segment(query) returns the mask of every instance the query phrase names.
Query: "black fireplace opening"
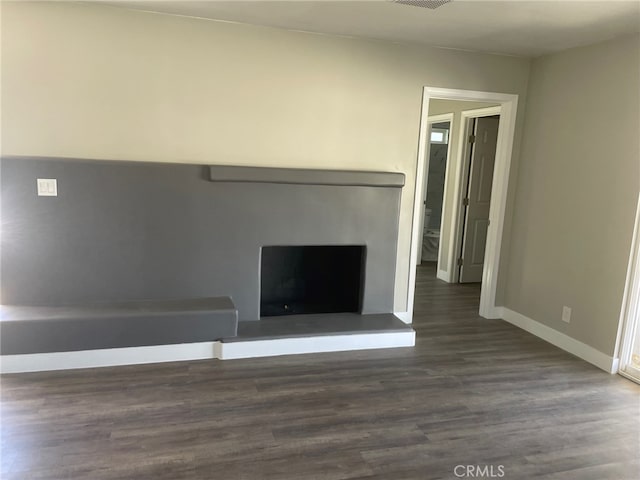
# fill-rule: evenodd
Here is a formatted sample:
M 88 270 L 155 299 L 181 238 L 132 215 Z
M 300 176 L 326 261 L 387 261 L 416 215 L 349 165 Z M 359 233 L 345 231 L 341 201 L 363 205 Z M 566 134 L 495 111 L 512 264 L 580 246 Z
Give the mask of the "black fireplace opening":
M 364 280 L 365 247 L 353 245 L 329 246 L 262 246 L 261 265 L 261 286 L 260 313 L 261 317 L 301 314 L 361 312 Z

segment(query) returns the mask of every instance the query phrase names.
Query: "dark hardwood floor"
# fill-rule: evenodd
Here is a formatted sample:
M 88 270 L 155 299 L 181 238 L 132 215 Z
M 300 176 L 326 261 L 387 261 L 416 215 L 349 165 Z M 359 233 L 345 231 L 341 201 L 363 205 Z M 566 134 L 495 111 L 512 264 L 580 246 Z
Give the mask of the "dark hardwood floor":
M 385 479 L 454 479 L 466 470 L 457 465 L 493 466 L 494 478 L 519 479 L 640 479 L 640 386 L 620 377 L 610 375 L 502 321 L 481 319 L 477 315 L 479 288 L 473 285 L 451 285 L 435 280 L 432 266 L 419 268 L 415 322 L 418 335 L 416 348 L 227 361 L 206 361 L 11 375 L 1 377 L 2 479 L 227 479 Z

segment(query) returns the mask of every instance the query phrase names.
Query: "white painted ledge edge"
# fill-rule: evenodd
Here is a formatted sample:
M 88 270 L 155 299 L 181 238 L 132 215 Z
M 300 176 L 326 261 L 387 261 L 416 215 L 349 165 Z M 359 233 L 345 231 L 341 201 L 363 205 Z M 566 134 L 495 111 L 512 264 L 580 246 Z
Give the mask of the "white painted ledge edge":
M 403 332 L 379 333 L 322 336 L 298 338 L 289 338 L 269 340 L 261 340 L 245 342 L 220 343 L 220 359 L 225 360 L 231 359 L 263 357 L 298 354 L 331 352 L 400 347 L 411 347 L 415 345 L 415 330 Z
M 208 359 L 215 358 L 217 341 L 196 343 L 103 349 L 63 352 L 9 355 L 0 356 L 0 373 L 13 373 L 90 368 L 167 362 Z
M 217 342 L 208 342 L 79 351 L 13 355 L 0 356 L 0 374 L 103 367 L 209 359 L 218 359 L 251 358 L 284 355 L 404 347 L 411 347 L 415 345 L 415 330 L 404 332 L 378 333 L 322 336 L 227 343 Z
M 607 355 L 586 344 L 526 316 L 505 307 L 496 307 L 495 312 L 499 318 L 532 334 L 563 350 L 564 350 L 584 360 L 609 373 L 614 374 L 618 372 L 619 359 Z

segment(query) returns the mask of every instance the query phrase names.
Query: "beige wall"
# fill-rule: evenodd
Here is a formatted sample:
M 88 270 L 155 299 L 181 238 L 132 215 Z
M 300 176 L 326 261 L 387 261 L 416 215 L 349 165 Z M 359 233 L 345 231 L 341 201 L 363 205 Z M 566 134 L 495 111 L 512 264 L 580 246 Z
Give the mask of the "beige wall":
M 63 3 L 2 2 L 2 153 L 129 160 L 399 171 L 407 174 L 407 185 L 403 190 L 396 284 L 396 311 L 405 310 L 421 96 L 423 85 L 518 94 L 525 96 L 530 60 L 297 32 L 141 12 L 98 5 Z
M 540 58 L 533 61 L 515 199 L 505 300 L 507 307 L 556 329 L 609 355 L 613 354 L 629 254 L 636 202 L 640 183 L 640 77 L 640 37 L 637 35 Z M 573 308 L 571 323 L 567 325 L 560 320 L 563 304 Z
M 452 112 L 454 116 L 450 131 L 449 140 L 451 144 L 450 151 L 450 156 L 447 160 L 447 168 L 451 167 L 461 159 L 458 158 L 459 138 L 461 127 L 461 113 L 464 111 L 490 107 L 497 104 L 478 102 L 435 99 L 429 101 L 429 115 L 438 115 Z M 447 258 L 455 240 L 450 235 L 452 216 L 456 207 L 453 203 L 455 180 L 454 169 L 449 171 L 449 175 L 446 179 L 445 193 L 446 197 L 444 204 L 446 211 L 443 210 L 439 257 L 440 261 L 439 265 L 440 269 L 448 272 Z

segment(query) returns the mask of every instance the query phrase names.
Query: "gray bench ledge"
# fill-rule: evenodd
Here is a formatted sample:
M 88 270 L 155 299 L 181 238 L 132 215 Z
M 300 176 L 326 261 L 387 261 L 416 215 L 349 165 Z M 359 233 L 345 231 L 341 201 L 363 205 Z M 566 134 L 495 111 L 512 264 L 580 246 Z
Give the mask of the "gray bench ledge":
M 4 305 L 0 307 L 0 354 L 7 355 L 59 352 L 162 345 L 213 341 L 237 335 L 238 314 L 229 296 L 191 299 L 128 302 L 70 306 L 28 306 Z
M 50 306 L 0 305 L 0 322 L 39 320 L 74 319 L 109 317 L 116 315 L 136 316 L 141 315 L 172 315 L 178 313 L 189 313 L 205 311 L 234 314 L 236 310 L 232 300 L 228 297 L 207 297 L 203 298 L 159 300 L 150 300 L 119 302 L 114 302 L 76 305 Z
M 214 182 L 234 182 L 321 185 L 383 187 L 402 188 L 405 183 L 405 174 L 397 172 L 382 172 L 312 169 L 277 168 L 263 167 L 248 167 L 213 165 L 209 167 L 210 173 L 210 180 Z

